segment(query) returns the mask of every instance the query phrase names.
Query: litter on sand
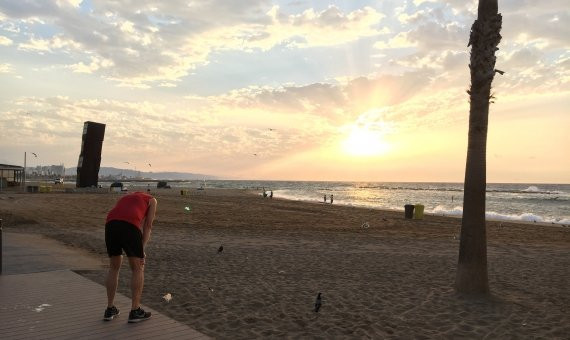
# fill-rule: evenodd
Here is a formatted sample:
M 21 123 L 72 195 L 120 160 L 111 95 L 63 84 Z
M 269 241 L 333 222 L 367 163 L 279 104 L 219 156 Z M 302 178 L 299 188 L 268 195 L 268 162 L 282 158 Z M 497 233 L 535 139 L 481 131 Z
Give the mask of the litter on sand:
M 187 205 L 184 209 L 187 211 L 190 211 L 192 209 L 188 206 Z
M 368 222 L 364 222 L 361 226 L 362 228 L 366 229 L 370 227 L 369 223 Z
M 171 302 L 169 301 L 173 298 L 172 297 L 171 293 L 168 293 L 166 294 L 161 298 L 167 302 Z
M 46 307 L 52 306 L 49 304 L 42 304 L 40 305 L 33 310 L 37 312 L 42 312 L 45 308 Z

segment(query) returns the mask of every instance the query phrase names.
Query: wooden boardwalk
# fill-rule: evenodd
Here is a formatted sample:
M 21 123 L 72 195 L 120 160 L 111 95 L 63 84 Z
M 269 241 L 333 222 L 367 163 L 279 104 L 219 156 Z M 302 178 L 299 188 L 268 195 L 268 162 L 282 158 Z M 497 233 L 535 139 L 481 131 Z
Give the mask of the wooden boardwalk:
M 112 321 L 103 321 L 102 317 L 106 303 L 106 291 L 104 287 L 69 270 L 47 272 L 15 275 L 0 275 L 0 339 L 167 339 L 208 339 L 210 338 L 145 306 L 142 307 L 153 314 L 151 319 L 140 323 L 132 324 L 127 323 L 130 306 L 130 299 L 118 293 L 114 302 L 122 313 Z
M 122 313 L 116 319 L 107 322 L 102 320 L 106 302 L 106 288 L 75 273 L 70 269 L 103 269 L 101 260 L 93 258 L 78 250 L 69 248 L 56 241 L 36 235 L 13 233 L 3 233 L 1 252 L 3 265 L 0 277 L 0 339 L 182 339 L 208 339 L 210 338 L 145 306 L 142 307 L 153 314 L 151 319 L 140 323 L 132 324 L 127 323 L 131 303 L 129 298 L 121 294 L 116 294 L 115 303 Z

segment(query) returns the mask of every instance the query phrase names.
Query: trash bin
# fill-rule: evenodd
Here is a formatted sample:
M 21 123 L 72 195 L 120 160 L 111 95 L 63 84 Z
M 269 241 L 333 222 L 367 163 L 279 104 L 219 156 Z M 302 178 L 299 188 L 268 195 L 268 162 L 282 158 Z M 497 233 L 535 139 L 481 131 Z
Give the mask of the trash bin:
M 424 205 L 420 204 L 416 204 L 414 210 L 414 214 L 413 218 L 416 219 L 423 219 L 424 207 Z
M 37 193 L 39 190 L 39 186 L 29 185 L 27 187 L 26 185 L 27 192 L 30 193 Z
M 411 219 L 413 218 L 414 206 L 415 205 L 407 204 L 405 206 L 405 218 L 407 219 Z

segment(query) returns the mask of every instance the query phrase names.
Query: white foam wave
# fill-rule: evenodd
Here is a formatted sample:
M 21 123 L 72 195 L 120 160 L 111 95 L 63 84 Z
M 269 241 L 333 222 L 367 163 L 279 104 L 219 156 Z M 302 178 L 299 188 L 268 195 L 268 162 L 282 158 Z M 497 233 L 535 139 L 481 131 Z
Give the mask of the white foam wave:
M 555 220 L 556 219 L 546 218 L 532 213 L 512 214 L 508 214 L 500 213 L 492 211 L 488 211 L 486 214 L 486 219 L 491 220 L 519 221 L 530 222 L 547 223 L 566 224 L 570 224 L 570 219 L 566 218 Z M 463 212 L 462 207 L 458 206 L 451 208 L 439 205 L 432 210 L 426 212 L 438 215 L 455 216 L 462 216 Z
M 463 211 L 461 206 L 457 206 L 453 208 L 447 208 L 443 206 L 439 205 L 432 210 L 428 212 L 434 214 L 438 215 L 442 215 L 441 214 L 449 216 L 462 216 Z
M 540 191 L 538 187 L 534 186 L 530 186 L 527 188 L 522 190 L 522 192 L 538 192 Z
M 550 217 L 531 212 L 524 212 L 511 214 L 502 212 L 490 211 L 486 211 L 486 219 L 491 220 L 516 221 L 544 223 L 552 223 L 566 225 L 570 224 L 570 220 L 568 216 Z M 383 209 L 399 211 L 403 211 L 403 205 L 394 205 L 394 202 L 383 202 L 380 204 L 376 201 L 363 201 L 356 199 L 347 198 L 340 195 L 337 198 L 335 194 L 335 204 L 376 209 Z M 274 197 L 291 200 L 323 203 L 323 192 L 318 192 L 300 191 L 284 189 L 274 191 Z M 452 206 L 438 205 L 431 210 L 426 207 L 425 212 L 429 214 L 451 216 L 461 217 L 463 214 L 462 206 Z M 328 203 L 330 201 L 327 196 Z

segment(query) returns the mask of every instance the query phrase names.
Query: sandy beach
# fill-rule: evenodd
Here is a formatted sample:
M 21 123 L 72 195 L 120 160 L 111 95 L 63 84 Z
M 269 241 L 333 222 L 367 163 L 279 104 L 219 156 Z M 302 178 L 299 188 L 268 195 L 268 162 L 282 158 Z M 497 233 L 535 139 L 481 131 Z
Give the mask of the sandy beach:
M 175 189 L 151 190 L 158 200 L 158 210 L 151 240 L 148 247 L 143 303 L 201 332 L 219 339 L 290 338 L 332 339 L 347 338 L 475 338 L 479 339 L 532 338 L 567 339 L 570 332 L 570 268 L 570 228 L 557 225 L 488 222 L 488 256 L 491 299 L 464 298 L 456 295 L 453 288 L 459 243 L 457 239 L 460 219 L 440 216 L 427 216 L 422 220 L 405 220 L 403 212 L 366 209 L 319 203 L 313 203 L 264 198 L 254 191 L 221 189 L 189 190 L 189 195 L 183 196 Z M 6 231 L 41 234 L 90 252 L 96 257 L 105 259 L 104 222 L 106 214 L 121 193 L 98 192 L 52 193 L 32 194 L 13 192 L 0 192 L 0 216 Z M 80 273 L 96 282 L 103 283 L 106 273 L 104 268 Z M 129 269 L 124 263 L 119 290 L 128 296 Z M 319 314 L 312 311 L 316 296 L 321 291 L 323 300 Z M 106 301 L 101 301 L 101 306 L 92 306 L 103 313 Z M 171 292 L 172 300 L 168 303 L 161 298 Z M 220 255 L 217 251 L 221 244 L 225 248 Z M 361 227 L 367 221 L 369 228 Z

